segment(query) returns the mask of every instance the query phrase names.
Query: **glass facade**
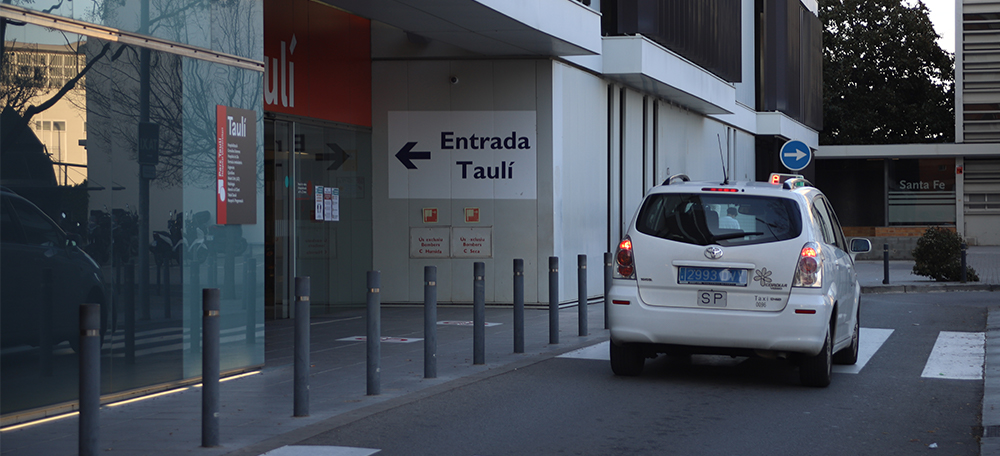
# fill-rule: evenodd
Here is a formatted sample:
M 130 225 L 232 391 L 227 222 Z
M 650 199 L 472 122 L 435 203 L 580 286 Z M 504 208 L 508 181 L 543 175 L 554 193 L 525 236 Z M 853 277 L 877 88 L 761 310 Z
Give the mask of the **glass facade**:
M 909 159 L 889 160 L 887 164 L 888 186 L 888 225 L 947 224 L 954 224 L 956 220 L 955 199 L 955 161 L 952 157 L 941 159 Z
M 222 372 L 247 369 L 264 363 L 264 188 L 262 72 L 221 63 L 21 23 L 5 23 L 3 57 L 0 73 L 0 103 L 3 110 L 0 182 L 3 188 L 0 319 L 1 413 L 6 417 L 77 400 L 78 306 L 83 303 L 100 303 L 102 311 L 102 394 L 119 393 L 197 379 L 201 371 L 201 288 L 221 289 Z M 259 61 L 263 60 L 262 5 L 259 1 L 209 2 L 155 2 L 148 12 L 150 35 Z M 134 31 L 142 30 L 135 19 L 143 9 L 140 2 L 59 2 L 56 9 L 44 2 L 15 2 L 17 6 Z M 219 175 L 217 148 L 220 125 L 228 140 L 229 173 L 222 169 L 230 208 L 238 195 L 251 217 L 238 224 L 219 224 Z M 249 112 L 238 130 L 220 112 Z M 236 149 L 233 134 L 245 133 L 249 145 Z

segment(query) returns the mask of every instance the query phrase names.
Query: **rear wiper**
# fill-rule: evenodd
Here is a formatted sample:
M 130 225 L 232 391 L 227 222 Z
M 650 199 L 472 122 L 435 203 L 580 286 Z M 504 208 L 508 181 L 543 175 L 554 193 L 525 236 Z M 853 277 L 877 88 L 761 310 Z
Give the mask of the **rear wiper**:
M 713 241 L 727 240 L 747 236 L 762 235 L 765 233 L 759 232 L 741 232 L 739 233 L 730 233 L 712 237 Z

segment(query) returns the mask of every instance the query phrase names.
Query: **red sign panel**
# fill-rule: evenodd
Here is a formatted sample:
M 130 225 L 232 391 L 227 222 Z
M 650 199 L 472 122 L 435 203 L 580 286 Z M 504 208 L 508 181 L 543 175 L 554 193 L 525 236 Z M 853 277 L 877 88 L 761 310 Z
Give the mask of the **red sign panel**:
M 370 21 L 314 1 L 302 0 L 264 0 L 264 57 L 265 63 L 264 94 L 265 110 L 328 120 L 362 126 L 371 126 L 371 84 Z

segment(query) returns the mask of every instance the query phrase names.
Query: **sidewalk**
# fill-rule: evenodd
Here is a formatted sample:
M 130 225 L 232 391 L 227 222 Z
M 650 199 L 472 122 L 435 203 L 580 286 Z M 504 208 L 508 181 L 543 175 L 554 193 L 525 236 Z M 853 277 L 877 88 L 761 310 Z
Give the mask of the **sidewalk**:
M 956 282 L 937 282 L 927 277 L 913 274 L 914 260 L 890 260 L 889 265 L 889 284 L 883 284 L 884 276 L 884 261 L 858 261 L 856 264 L 859 280 L 863 293 L 884 293 L 958 291 L 1000 291 L 1000 246 L 971 246 L 967 252 L 967 264 L 974 269 L 980 278 L 980 282 L 968 282 L 964 284 Z
M 438 379 L 423 379 L 423 340 L 409 341 L 423 336 L 423 309 L 419 306 L 387 306 L 382 309 L 382 336 L 408 339 L 408 343 L 382 343 L 381 348 L 381 396 L 366 396 L 366 342 L 337 340 L 365 334 L 364 309 L 354 309 L 312 318 L 311 336 L 310 417 L 293 418 L 292 320 L 267 321 L 265 366 L 259 373 L 221 383 L 220 448 L 201 448 L 201 388 L 191 387 L 169 394 L 123 405 L 101 407 L 100 453 L 112 456 L 151 455 L 258 456 L 285 445 L 292 445 L 331 428 L 383 411 L 606 340 L 602 300 L 588 305 L 589 336 L 577 337 L 577 307 L 567 307 L 560 311 L 560 345 L 548 344 L 548 310 L 527 309 L 525 313 L 525 354 L 513 354 L 512 310 L 508 307 L 488 307 L 485 321 L 500 324 L 486 327 L 486 365 L 473 366 L 472 326 L 437 326 L 438 350 Z M 972 247 L 967 258 L 984 281 L 965 284 L 941 284 L 911 273 L 913 261 L 890 261 L 890 285 L 883 285 L 883 264 L 879 261 L 858 262 L 857 267 L 864 293 L 994 290 L 1000 285 L 1000 247 Z M 12 456 L 76 455 L 78 418 L 72 417 L 0 433 L 0 453 Z M 991 311 L 987 329 L 985 378 L 984 382 L 982 455 L 1000 455 L 1000 310 Z M 472 307 L 442 307 L 438 309 L 438 321 L 472 321 Z
M 407 339 L 406 343 L 381 343 L 381 396 L 366 396 L 366 342 L 337 340 L 366 334 L 365 309 L 354 309 L 312 318 L 311 335 L 310 417 L 293 418 L 293 320 L 267 321 L 265 366 L 259 373 L 221 383 L 220 448 L 201 448 L 201 388 L 197 386 L 120 406 L 103 406 L 100 413 L 100 453 L 112 456 L 150 455 L 167 456 L 196 454 L 206 456 L 232 454 L 257 456 L 284 445 L 296 443 L 330 428 L 340 421 L 344 423 L 543 360 L 608 339 L 608 332 L 604 328 L 603 301 L 593 301 L 588 307 L 589 336 L 578 337 L 578 314 L 576 306 L 560 309 L 560 344 L 549 345 L 548 310 L 528 308 L 525 312 L 525 354 L 513 354 L 512 308 L 494 306 L 486 309 L 486 365 L 473 365 L 473 327 L 437 325 L 437 379 L 423 379 L 423 306 L 385 306 L 381 309 L 383 337 Z M 75 416 L 0 433 L 0 451 L 5 456 L 48 456 L 78 454 L 78 420 Z M 438 307 L 438 321 L 472 321 L 472 307 Z

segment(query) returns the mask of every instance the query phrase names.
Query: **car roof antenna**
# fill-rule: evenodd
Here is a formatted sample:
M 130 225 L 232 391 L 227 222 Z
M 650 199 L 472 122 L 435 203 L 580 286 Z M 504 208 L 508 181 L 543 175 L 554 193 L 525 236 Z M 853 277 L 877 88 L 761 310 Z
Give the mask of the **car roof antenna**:
M 720 156 L 720 161 L 722 165 L 724 180 L 723 185 L 728 185 L 729 181 L 726 164 L 721 145 L 721 135 L 717 134 L 719 144 Z M 728 131 L 727 133 L 727 144 L 728 142 Z

